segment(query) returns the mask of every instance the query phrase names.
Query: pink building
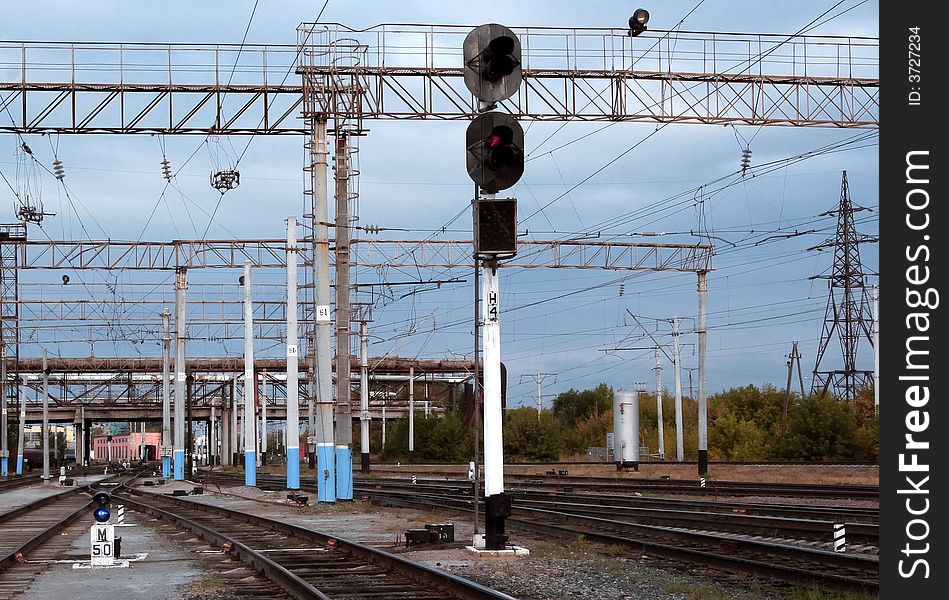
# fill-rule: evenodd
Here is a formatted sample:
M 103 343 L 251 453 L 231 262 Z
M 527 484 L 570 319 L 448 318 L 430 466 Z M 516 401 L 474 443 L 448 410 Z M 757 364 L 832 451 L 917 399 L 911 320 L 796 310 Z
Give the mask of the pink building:
M 144 433 L 145 453 L 142 457 L 142 435 L 139 431 L 123 435 L 99 436 L 93 437 L 93 459 L 100 462 L 117 461 L 138 461 L 143 459 L 149 461 L 158 460 L 158 451 L 161 440 L 161 432 Z

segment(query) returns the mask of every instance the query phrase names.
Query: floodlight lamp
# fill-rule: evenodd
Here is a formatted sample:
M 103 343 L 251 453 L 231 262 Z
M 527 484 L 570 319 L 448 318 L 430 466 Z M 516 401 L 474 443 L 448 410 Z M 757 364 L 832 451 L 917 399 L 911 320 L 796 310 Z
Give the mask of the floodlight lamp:
M 649 19 L 649 13 L 647 10 L 640 8 L 635 11 L 628 21 L 629 27 L 629 36 L 637 36 L 646 30 L 646 24 Z

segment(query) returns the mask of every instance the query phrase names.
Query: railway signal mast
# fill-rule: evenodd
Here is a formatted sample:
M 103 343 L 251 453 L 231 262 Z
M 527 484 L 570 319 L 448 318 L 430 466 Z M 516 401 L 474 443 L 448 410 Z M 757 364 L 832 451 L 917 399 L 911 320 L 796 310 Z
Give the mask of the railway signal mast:
M 476 185 L 473 206 L 474 259 L 481 270 L 481 297 L 483 329 L 483 364 L 485 524 L 484 547 L 488 550 L 502 550 L 506 548 L 505 519 L 511 514 L 512 494 L 504 492 L 503 471 L 502 404 L 502 384 L 500 338 L 500 296 L 498 270 L 502 259 L 515 257 L 517 250 L 517 200 L 513 198 L 497 199 L 497 192 L 511 187 L 520 179 L 524 169 L 524 136 L 522 128 L 512 116 L 493 110 L 500 101 L 508 99 L 518 91 L 522 81 L 520 41 L 511 30 L 499 24 L 487 24 L 474 28 L 467 36 L 463 44 L 465 85 L 479 101 L 479 114 L 466 130 L 466 164 L 469 175 Z

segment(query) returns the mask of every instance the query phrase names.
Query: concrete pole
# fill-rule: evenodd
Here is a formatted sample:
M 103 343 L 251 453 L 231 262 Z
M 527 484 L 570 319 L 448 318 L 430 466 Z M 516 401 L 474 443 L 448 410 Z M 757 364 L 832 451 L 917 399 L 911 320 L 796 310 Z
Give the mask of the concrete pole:
M 173 457 L 174 475 L 174 480 L 185 480 L 185 405 L 187 400 L 186 363 L 185 343 L 186 337 L 186 306 L 187 272 L 185 268 L 181 267 L 176 271 L 175 296 L 175 332 L 176 354 L 175 362 L 174 441 Z
M 217 425 L 216 406 L 213 398 L 210 398 L 210 416 L 207 435 L 208 450 L 207 455 L 207 465 L 212 466 L 216 465 L 217 451 Z
M 297 259 L 298 253 L 296 223 L 295 215 L 287 218 L 287 310 L 286 356 L 287 374 L 286 421 L 285 434 L 286 432 L 287 488 L 293 490 L 300 490 L 299 423 L 299 401 L 297 332 L 298 328 L 297 305 Z
M 228 401 L 228 393 L 229 387 L 222 383 L 221 408 L 221 423 L 220 438 L 221 446 L 220 457 L 222 465 L 230 465 L 232 448 L 231 443 L 231 415 L 232 409 L 231 405 Z
M 312 447 L 316 447 L 317 482 L 318 500 L 324 502 L 336 502 L 336 487 L 333 420 L 332 373 L 330 296 L 327 186 L 328 154 L 326 120 L 314 118 L 311 122 L 311 140 L 310 145 L 312 202 L 314 309 L 314 343 L 311 349 L 311 363 L 314 373 L 315 385 L 310 386 L 316 396 L 317 411 L 309 433 Z
M 873 318 L 873 336 L 874 358 L 874 410 L 878 415 L 879 411 L 880 378 L 879 373 L 880 358 L 879 345 L 879 286 L 872 286 Z
M 161 442 L 162 476 L 166 478 L 171 478 L 171 464 L 173 448 L 171 425 L 171 403 L 170 380 L 170 313 L 166 308 L 162 314 L 163 336 L 162 406 L 162 438 Z
M 257 466 L 266 465 L 266 456 L 268 449 L 268 417 L 267 412 L 266 373 L 260 373 L 259 389 L 263 391 L 258 397 L 260 410 L 261 432 L 259 439 L 260 454 L 258 456 Z
M 44 483 L 48 483 L 50 476 L 49 447 L 49 440 L 48 389 L 48 370 L 47 351 L 44 347 L 42 364 L 43 368 L 43 378 L 42 391 L 43 397 L 42 401 L 43 413 L 42 438 L 43 460 L 43 479 Z
M 381 413 L 382 427 L 382 435 L 381 444 L 383 449 L 385 448 L 386 440 L 386 427 L 387 419 L 386 410 L 387 402 L 385 398 L 383 398 L 382 405 Z
M 230 450 L 231 454 L 231 464 L 235 463 L 233 455 L 239 452 L 239 439 L 238 437 L 239 423 L 238 389 L 237 391 L 239 375 L 235 374 L 232 383 L 230 391 L 231 421 L 231 428 L 230 432 L 231 440 Z
M 408 401 L 408 455 L 410 463 L 414 463 L 414 366 L 410 366 L 409 374 L 408 389 L 409 400 Z
M 17 391 L 19 406 L 18 446 L 16 468 L 16 475 L 23 475 L 23 465 L 24 443 L 25 432 L 26 410 L 26 396 L 25 392 L 27 375 L 22 375 L 22 388 L 18 384 Z
M 84 406 L 81 406 L 79 410 L 79 417 L 80 417 L 77 429 L 77 439 L 76 444 L 77 452 L 77 466 L 84 466 L 88 464 L 87 439 L 87 433 L 85 427 Z
M 660 351 L 659 346 L 655 350 L 655 356 L 656 364 L 655 368 L 656 376 L 656 394 L 657 410 L 658 432 L 658 455 L 660 459 L 664 459 L 664 430 L 663 423 L 662 390 Z
M 8 424 L 7 380 L 7 350 L 5 342 L 2 338 L 3 332 L 0 326 L 0 476 L 8 478 L 9 472 Z
M 707 336 L 707 271 L 699 271 L 697 288 L 698 294 L 698 318 L 697 325 L 698 367 L 699 374 L 698 393 L 698 475 L 701 477 L 706 475 L 708 471 L 707 420 L 707 392 L 706 383 L 707 379 L 706 358 Z
M 542 409 L 542 378 L 539 373 L 536 379 L 537 397 L 536 405 L 537 403 L 537 417 L 539 423 L 541 419 Z
M 360 438 L 361 460 L 361 473 L 365 475 L 370 473 L 370 434 L 369 389 L 368 366 L 368 324 L 363 320 L 360 324 L 360 364 L 361 368 L 360 375 Z
M 674 351 L 675 400 L 676 451 L 676 457 L 677 461 L 682 462 L 684 457 L 683 423 L 682 406 L 682 392 L 680 366 L 679 322 L 678 317 L 674 317 L 672 321 L 673 327 Z
M 261 400 L 261 386 L 267 384 L 262 376 L 255 371 L 255 377 L 253 393 L 253 406 L 255 407 L 254 420 L 254 438 L 255 446 L 256 468 L 262 467 L 261 448 L 261 433 L 265 428 L 263 421 L 263 406 L 265 403 L 265 399 Z
M 336 477 L 337 498 L 350 501 L 353 497 L 351 396 L 350 375 L 350 245 L 349 190 L 350 169 L 349 156 L 349 139 L 347 135 L 337 132 L 336 143 L 336 179 L 335 252 L 336 278 L 335 282 L 336 300 L 336 338 L 337 342 L 336 361 L 337 386 L 336 391 L 336 431 L 335 440 L 337 473 Z
M 254 407 L 257 386 L 256 375 L 254 371 L 254 343 L 251 267 L 251 261 L 246 261 L 244 265 L 244 367 L 244 419 L 243 423 L 244 435 L 244 452 L 245 486 L 256 486 L 256 472 L 257 462 L 255 448 L 256 413 Z

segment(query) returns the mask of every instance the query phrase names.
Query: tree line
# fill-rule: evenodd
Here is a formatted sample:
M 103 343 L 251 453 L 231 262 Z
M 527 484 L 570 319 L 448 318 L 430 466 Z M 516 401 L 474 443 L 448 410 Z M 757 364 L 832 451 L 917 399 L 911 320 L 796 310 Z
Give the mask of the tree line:
M 708 397 L 708 447 L 710 460 L 753 461 L 875 461 L 879 459 L 879 419 L 874 410 L 872 390 L 863 390 L 853 403 L 839 401 L 831 395 L 790 395 L 770 385 L 760 387 L 748 385 L 729 389 Z M 612 410 L 614 390 L 605 383 L 590 389 L 565 391 L 555 398 L 551 409 L 515 408 L 505 411 L 503 436 L 505 461 L 556 461 L 586 455 L 588 447 L 605 447 L 607 435 L 613 429 Z M 415 462 L 464 462 L 470 460 L 474 446 L 474 432 L 461 413 L 450 411 L 439 417 L 414 415 Z M 658 452 L 658 412 L 655 394 L 643 392 L 640 396 L 639 427 L 641 443 L 651 455 Z M 378 454 L 385 461 L 408 461 L 408 421 L 404 418 L 387 422 L 386 444 Z M 694 399 L 682 398 L 684 460 L 697 460 L 698 405 Z M 662 394 L 664 454 L 667 459 L 676 457 L 674 397 Z M 381 431 L 377 425 L 372 431 L 371 448 L 381 448 Z

